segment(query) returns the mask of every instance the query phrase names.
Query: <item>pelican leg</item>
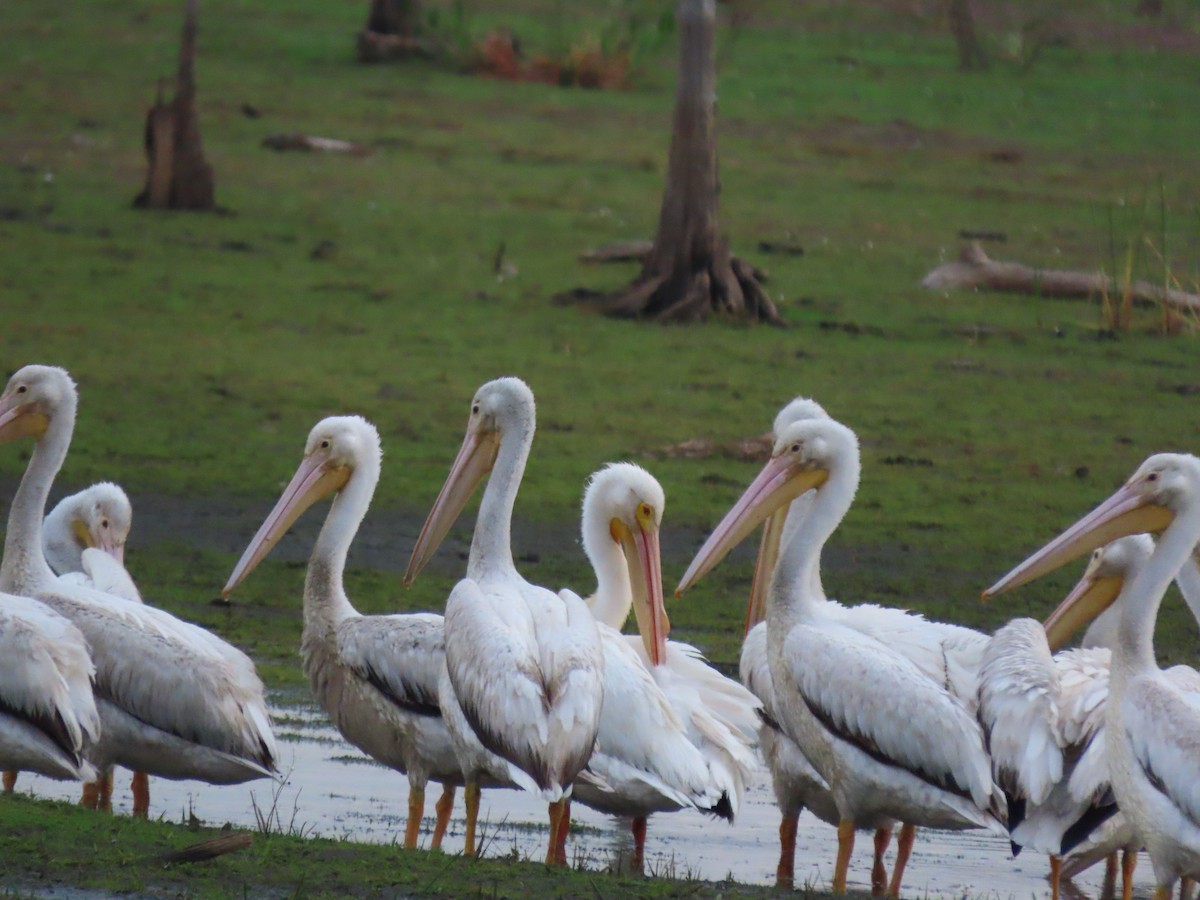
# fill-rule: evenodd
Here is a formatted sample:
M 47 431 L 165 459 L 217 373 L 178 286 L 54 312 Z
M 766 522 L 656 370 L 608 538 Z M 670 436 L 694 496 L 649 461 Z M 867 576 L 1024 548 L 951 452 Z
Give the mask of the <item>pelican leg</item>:
M 440 849 L 442 840 L 447 830 L 455 799 L 456 789 L 454 785 L 448 783 L 443 786 L 442 793 L 435 805 L 436 813 L 436 821 L 430 849 Z
M 468 779 L 464 791 L 464 798 L 466 813 L 465 840 L 464 853 L 468 856 L 476 855 L 475 837 L 478 812 L 481 795 L 481 789 L 477 781 Z
M 1173 896 L 1173 892 L 1172 887 L 1161 885 L 1157 885 L 1153 895 L 1153 900 L 1172 900 Z
M 5 793 L 9 793 L 13 792 L 17 778 L 18 772 L 16 771 L 4 771 L 2 776 L 3 790 Z
M 647 827 L 647 817 L 641 816 L 632 818 L 631 827 L 634 843 L 634 851 L 631 863 L 631 870 L 638 874 L 642 874 L 644 870 L 644 849 Z
M 80 805 L 89 809 L 96 809 L 100 794 L 100 779 L 96 780 L 98 781 L 85 783 L 83 786 Z
M 1194 880 L 1189 877 L 1185 876 L 1180 879 L 1180 900 L 1190 900 L 1192 884 L 1194 884 Z
M 1106 858 L 1105 872 L 1102 891 L 1102 896 L 1111 896 L 1115 894 L 1115 888 L 1118 875 L 1120 871 L 1119 855 L 1116 850 Z
M 847 874 L 855 838 L 855 822 L 850 819 L 842 819 L 838 826 L 838 850 L 832 887 L 832 892 L 837 895 L 846 893 Z
M 101 811 L 111 812 L 112 807 L 113 777 L 113 772 L 111 771 L 101 775 L 97 782 L 99 793 L 97 807 Z
M 902 826 L 897 842 L 897 856 L 894 864 L 892 876 L 888 889 L 888 896 L 892 898 L 899 898 L 900 890 L 905 869 L 915 842 L 916 826 L 905 822 Z
M 404 846 L 407 850 L 416 848 L 419 831 L 424 808 L 424 797 L 425 791 L 424 786 L 410 785 L 408 819 L 405 833 Z
M 131 791 L 133 799 L 133 814 L 138 817 L 148 818 L 150 799 L 148 774 L 144 772 L 134 772 L 131 783 Z M 110 791 L 111 789 L 111 777 L 110 779 Z
M 1121 866 L 1122 872 L 1122 900 L 1132 900 L 1133 890 L 1133 874 L 1137 864 L 1137 858 L 1138 850 L 1126 848 L 1122 852 Z
M 871 878 L 871 894 L 876 897 L 883 896 L 888 886 L 887 870 L 884 859 L 885 854 L 891 841 L 892 829 L 888 828 L 878 828 L 874 836 L 874 857 Z
M 1062 864 L 1060 856 L 1050 854 L 1049 858 L 1050 866 L 1051 900 L 1059 900 L 1060 895 L 1061 869 Z
M 557 835 L 555 843 L 555 865 L 562 867 L 567 867 L 566 844 L 570 829 L 571 813 L 571 801 L 569 797 L 563 801 L 562 812 L 557 825 Z
M 776 884 L 777 888 L 790 890 L 794 885 L 794 861 L 799 812 L 798 808 L 794 810 L 784 811 L 781 817 L 779 832 L 780 838 L 780 855 L 777 867 Z
M 549 804 L 548 808 L 549 826 L 548 848 L 546 860 L 546 865 L 550 866 L 555 865 L 556 859 L 556 840 L 559 821 L 562 815 L 564 801 L 560 800 Z

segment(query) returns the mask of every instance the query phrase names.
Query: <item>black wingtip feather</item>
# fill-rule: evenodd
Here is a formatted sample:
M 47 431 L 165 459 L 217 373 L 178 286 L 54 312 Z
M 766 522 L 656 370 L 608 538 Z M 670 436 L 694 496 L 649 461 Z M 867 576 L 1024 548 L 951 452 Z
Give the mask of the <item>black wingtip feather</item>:
M 729 796 L 727 792 L 723 792 L 717 803 L 706 811 L 729 822 L 734 821 L 734 811 Z

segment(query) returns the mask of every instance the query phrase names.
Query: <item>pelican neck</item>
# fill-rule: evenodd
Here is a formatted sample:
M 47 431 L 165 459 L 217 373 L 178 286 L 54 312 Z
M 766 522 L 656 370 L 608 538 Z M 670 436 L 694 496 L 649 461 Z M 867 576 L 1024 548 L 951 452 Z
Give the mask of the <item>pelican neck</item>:
M 12 501 L 5 540 L 3 560 L 0 564 L 0 589 L 12 593 L 30 595 L 50 586 L 57 579 L 45 558 L 42 542 L 43 519 L 51 487 L 65 460 L 72 438 L 75 419 L 76 399 L 73 390 L 66 393 L 64 401 L 50 416 L 46 431 L 36 439 L 32 455 Z
M 500 446 L 480 504 L 468 559 L 467 577 L 477 581 L 516 574 L 511 547 L 511 522 L 516 499 L 530 450 L 535 429 L 533 413 L 530 409 L 528 416 L 517 416 L 514 421 L 499 424 Z
M 344 571 L 350 547 L 370 505 L 379 475 L 378 462 L 359 460 L 347 482 L 334 498 L 311 554 L 305 582 L 305 621 L 322 620 L 331 626 L 359 614 L 350 601 L 344 589 Z

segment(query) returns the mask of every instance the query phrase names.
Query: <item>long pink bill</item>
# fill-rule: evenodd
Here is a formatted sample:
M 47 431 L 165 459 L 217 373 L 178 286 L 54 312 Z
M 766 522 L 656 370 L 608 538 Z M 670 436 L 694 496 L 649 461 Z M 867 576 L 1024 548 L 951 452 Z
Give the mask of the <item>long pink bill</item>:
M 676 590 L 677 596 L 714 567 L 736 546 L 749 536 L 761 522 L 781 507 L 805 492 L 822 484 L 828 476 L 827 470 L 819 469 L 797 469 L 788 455 L 781 455 L 772 458 L 714 530 L 693 560 Z
M 1012 570 L 983 593 L 984 600 L 1017 587 L 1044 575 L 1120 537 L 1147 532 L 1155 533 L 1164 529 L 1173 520 L 1174 512 L 1147 501 L 1130 485 L 1126 484 L 1099 506 Z
M 624 530 L 621 543 L 629 566 L 633 600 L 632 604 L 637 624 L 649 657 L 654 665 L 663 664 L 666 656 L 666 642 L 670 627 L 665 608 L 662 581 L 659 534 L 656 527 L 639 524 L 635 531 Z
M 476 487 L 492 469 L 499 449 L 499 437 L 495 432 L 468 429 L 449 473 L 415 543 L 405 575 L 405 585 L 409 587 L 436 551 L 467 503 Z
M 781 507 L 769 516 L 764 524 L 754 571 L 750 588 L 744 634 L 748 634 L 766 616 L 767 593 L 780 551 L 783 532 L 790 509 L 789 507 Z
M 1123 586 L 1124 579 L 1117 576 L 1095 577 L 1091 566 L 1068 595 L 1043 623 L 1049 649 L 1054 652 L 1061 648 L 1072 636 L 1115 602 Z
M 317 501 L 341 489 L 349 478 L 350 471 L 347 467 L 334 465 L 320 455 L 314 454 L 304 459 L 279 499 L 247 547 L 224 587 L 222 595 L 227 597 L 235 588 L 269 553 L 304 511 Z

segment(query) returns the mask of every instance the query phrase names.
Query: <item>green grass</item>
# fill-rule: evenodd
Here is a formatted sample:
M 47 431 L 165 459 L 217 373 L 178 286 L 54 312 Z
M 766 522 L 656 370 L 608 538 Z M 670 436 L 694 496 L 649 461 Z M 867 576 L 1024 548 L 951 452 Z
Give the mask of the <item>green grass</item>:
M 1050 267 L 1113 269 L 1136 246 L 1140 278 L 1163 279 L 1151 242 L 1186 286 L 1200 284 L 1200 126 L 1194 54 L 1148 50 L 1119 29 L 1138 27 L 1122 3 L 1085 3 L 1067 45 L 1049 47 L 1027 74 L 1002 64 L 985 74 L 957 74 L 953 47 L 940 22 L 874 5 L 757 3 L 747 23 L 720 37 L 721 224 L 737 252 L 767 270 L 789 327 L 649 327 L 550 304 L 551 295 L 575 286 L 616 287 L 634 277 L 634 267 L 588 268 L 576 255 L 594 243 L 652 234 L 661 194 L 673 80 L 672 47 L 644 56 L 632 91 L 599 93 L 481 79 L 426 65 L 359 67 L 351 55 L 362 4 L 207 1 L 201 10 L 199 116 L 224 215 L 154 214 L 130 209 L 145 173 L 140 131 L 157 78 L 175 70 L 179 4 L 92 2 L 54 7 L 0 3 L 0 344 L 7 369 L 32 361 L 66 365 L 82 385 L 79 422 L 61 488 L 112 478 L 138 497 L 174 498 L 181 512 L 177 532 L 135 535 L 129 562 L 148 597 L 245 645 L 273 685 L 298 685 L 301 567 L 271 558 L 239 590 L 229 610 L 210 605 L 257 522 L 220 540 L 191 533 L 198 509 L 267 510 L 299 460 L 307 430 L 325 414 L 360 412 L 381 427 L 386 463 L 370 521 L 398 522 L 389 565 L 350 564 L 348 593 L 365 613 L 439 607 L 462 564 L 446 550 L 410 592 L 399 584 L 408 549 L 458 446 L 474 387 L 497 374 L 521 374 L 538 395 L 540 428 L 517 509 L 536 560 L 521 566 L 531 580 L 590 588 L 584 557 L 572 544 L 584 478 L 608 460 L 646 463 L 667 489 L 667 584 L 758 468 L 748 461 L 667 458 L 662 449 L 692 437 L 725 442 L 762 433 L 785 400 L 808 393 L 861 436 L 864 471 L 856 505 L 828 548 L 825 587 L 841 600 L 879 600 L 987 629 L 1017 614 L 1046 614 L 1077 573 L 1067 572 L 984 607 L 978 591 L 1109 493 L 1150 452 L 1198 448 L 1196 337 L 1159 337 L 1157 311 L 1138 312 L 1131 330 L 1108 340 L 1097 304 L 986 294 L 937 295 L 919 288 L 920 276 L 958 249 L 961 228 L 1004 231 L 992 255 Z M 670 610 L 675 632 L 725 661 L 735 659 L 751 556 L 734 557 Z M 464 3 L 474 35 L 503 22 L 536 49 L 601 26 L 572 5 L 523 0 L 498 8 Z M 275 153 L 259 146 L 266 134 L 294 131 L 357 140 L 375 148 L 366 159 Z M 1160 623 L 1163 658 L 1193 661 L 1197 632 L 1179 603 L 1166 603 Z M 0 447 L 0 485 L 16 485 L 28 447 Z M 766 256 L 759 241 L 800 241 L 803 257 Z M 1189 8 L 1171 26 L 1194 37 L 1197 17 Z M 1088 40 L 1086 24 L 1104 22 L 1118 37 Z M 500 279 L 493 265 L 500 247 L 515 273 Z

